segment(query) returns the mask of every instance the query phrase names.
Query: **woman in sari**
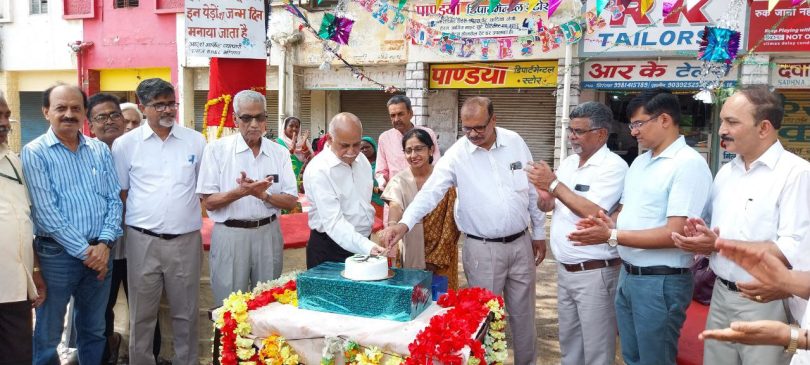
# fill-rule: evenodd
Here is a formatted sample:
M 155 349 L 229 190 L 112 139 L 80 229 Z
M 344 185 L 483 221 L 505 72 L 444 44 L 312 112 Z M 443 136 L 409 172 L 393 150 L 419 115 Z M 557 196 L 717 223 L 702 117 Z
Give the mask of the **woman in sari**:
M 312 148 L 309 139 L 309 131 L 307 130 L 300 134 L 301 121 L 296 117 L 287 117 L 284 121 L 284 129 L 277 139 L 277 143 L 287 148 L 290 152 L 293 170 L 297 181 L 300 181 L 303 168 L 312 156 Z
M 370 163 L 373 177 L 376 169 L 376 163 L 377 145 L 373 138 L 369 136 L 362 136 L 361 143 L 360 152 L 363 153 Z M 378 186 L 377 180 L 372 178 L 374 181 L 373 186 L 372 203 L 376 204 L 377 206 L 381 207 L 385 204 L 381 198 L 381 192 Z
M 456 197 L 455 188 L 451 188 L 433 211 L 426 216 L 421 223 L 417 224 L 406 234 L 401 243 L 402 266 L 406 268 L 426 269 L 434 273 L 448 278 L 448 287 L 454 289 L 458 288 L 458 242 L 460 234 L 456 226 L 453 214 L 453 208 Z M 404 170 L 392 178 L 386 186 L 381 198 L 389 204 L 389 223 L 394 224 L 400 220 L 404 211 L 413 200 L 433 171 L 433 152 L 436 147 L 428 133 L 421 129 L 412 129 L 403 136 L 402 143 L 409 169 Z

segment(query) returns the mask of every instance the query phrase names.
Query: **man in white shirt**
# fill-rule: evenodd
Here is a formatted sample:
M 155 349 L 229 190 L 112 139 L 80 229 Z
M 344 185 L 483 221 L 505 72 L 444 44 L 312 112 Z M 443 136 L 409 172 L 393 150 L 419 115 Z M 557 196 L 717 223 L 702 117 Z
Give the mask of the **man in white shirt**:
M 352 113 L 339 113 L 329 122 L 326 148 L 312 159 L 304 173 L 303 183 L 312 207 L 308 214 L 311 231 L 306 250 L 307 268 L 312 268 L 326 261 L 341 262 L 353 254 L 381 254 L 386 251 L 369 239 L 374 221 L 374 209 L 371 204 L 371 197 L 373 184 L 370 163 L 360 152 L 362 129 L 361 121 Z
M 128 278 L 130 302 L 130 339 L 129 350 L 130 362 L 134 364 L 156 364 L 152 354 L 154 330 L 158 313 L 161 294 L 165 289 L 172 317 L 174 355 L 173 364 L 198 364 L 198 299 L 202 246 L 200 230 L 202 225 L 200 200 L 195 191 L 200 162 L 205 146 L 204 136 L 175 122 L 177 107 L 174 89 L 169 82 L 154 78 L 142 81 L 137 88 L 136 93 L 141 103 L 140 107 L 147 119 L 146 123 L 117 139 L 113 145 L 113 157 L 126 206 L 125 221 L 127 228 L 126 256 L 128 261 Z
M 684 235 L 672 234 L 679 247 L 696 253 L 711 254 L 710 265 L 717 276 L 706 326 L 707 330 L 726 328 L 734 321 L 773 320 L 786 322 L 787 314 L 782 299 L 791 295 L 773 287 L 761 284 L 742 268 L 724 256 L 718 255 L 714 241 L 719 237 L 728 240 L 739 240 L 769 252 L 797 270 L 810 270 L 803 262 L 810 248 L 802 241 L 810 231 L 810 163 L 785 149 L 777 138 L 784 114 L 782 100 L 765 85 L 744 87 L 725 101 L 720 114 L 721 124 L 718 131 L 723 149 L 737 154 L 736 158 L 721 168 L 713 183 L 710 203 L 707 207 L 711 217 L 711 230 L 698 218 L 691 219 Z M 778 346 L 751 346 L 715 341 L 705 341 L 704 362 L 713 364 L 788 364 L 791 357 Z
M 487 288 L 497 295 L 503 295 L 514 340 L 515 365 L 535 364 L 536 359 L 535 295 L 536 267 L 545 257 L 545 214 L 537 207 L 538 193 L 530 185 L 524 168 L 533 158 L 524 140 L 516 132 L 496 127 L 496 118 L 491 100 L 484 97 L 476 97 L 465 101 L 460 114 L 465 137 L 458 140 L 437 163 L 434 171 L 405 212 L 400 222 L 387 228 L 382 235 L 384 243 L 390 247 L 401 239 L 416 223 L 433 210 L 451 186 L 457 186 L 458 196 L 455 218 L 459 230 L 466 234 L 462 257 L 465 275 L 470 286 Z M 526 231 L 531 226 L 531 237 Z
M 613 219 L 600 211 L 598 216 L 578 222 L 584 228 L 570 234 L 568 239 L 580 245 L 602 244 L 607 241 L 610 246 L 617 246 L 624 268 L 620 274 L 615 303 L 623 357 L 626 364 L 675 364 L 681 327 L 685 320 L 685 312 L 691 301 L 693 289 L 693 278 L 689 270 L 693 255 L 674 246 L 671 233 L 683 231 L 687 217 L 699 215 L 708 197 L 711 173 L 704 158 L 693 149 L 686 145 L 684 137 L 679 133 L 680 109 L 678 97 L 663 89 L 652 89 L 643 92 L 628 103 L 627 110 L 631 132 L 641 146 L 650 149 L 635 159 L 626 175 L 620 206 Z
M 589 216 L 597 216 L 600 211 L 610 211 L 618 204 L 624 185 L 624 177 L 628 169 L 627 162 L 606 147 L 613 113 L 606 105 L 595 102 L 586 102 L 573 109 L 570 114 L 570 123 L 567 132 L 574 154 L 562 161 L 555 174 L 544 161 L 529 168 L 529 178 L 541 194 L 540 209 L 546 211 L 553 209 L 551 228 L 551 248 L 557 261 L 559 336 L 563 365 L 592 364 L 612 364 L 615 359 L 615 337 L 617 330 L 614 302 L 621 261 L 616 248 L 604 243 L 591 246 L 574 246 L 566 236 L 575 229 L 578 221 Z
M 215 303 L 220 303 L 232 293 L 240 290 L 246 293 L 259 282 L 271 280 L 280 277 L 283 264 L 283 240 L 278 219 L 281 209 L 293 209 L 297 201 L 296 181 L 287 149 L 263 137 L 266 129 L 266 99 L 263 94 L 250 90 L 242 90 L 233 98 L 234 121 L 240 132 L 211 142 L 204 153 L 197 189 L 210 218 L 215 222 L 211 239 L 210 261 L 211 284 Z

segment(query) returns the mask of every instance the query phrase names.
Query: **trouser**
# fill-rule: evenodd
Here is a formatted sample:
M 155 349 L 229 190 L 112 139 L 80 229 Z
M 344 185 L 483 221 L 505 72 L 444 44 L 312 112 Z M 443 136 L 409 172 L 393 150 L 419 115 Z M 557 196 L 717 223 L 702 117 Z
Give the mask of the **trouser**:
M 63 333 L 65 316 L 70 298 L 74 296 L 74 324 L 77 334 L 78 361 L 83 364 L 100 364 L 106 341 L 104 334 L 104 312 L 100 309 L 105 307 L 109 295 L 110 281 L 109 270 L 103 280 L 97 280 L 98 273 L 84 265 L 83 261 L 68 254 L 63 246 L 50 239 L 37 237 L 34 242 L 35 249 L 39 258 L 42 275 L 47 287 L 47 295 L 43 304 L 36 309 L 36 326 L 34 332 L 34 365 L 58 364 L 57 346 Z M 108 261 L 108 270 L 112 269 L 112 260 Z
M 537 337 L 535 319 L 536 271 L 530 235 L 528 233 L 510 243 L 486 242 L 466 237 L 463 248 L 462 258 L 465 275 L 470 286 L 486 288 L 497 295 L 503 295 L 510 329 L 511 328 L 516 365 L 528 365 L 536 363 L 536 345 Z
M 114 307 L 118 298 L 119 288 L 122 286 L 128 303 L 129 296 L 128 292 L 127 269 L 127 259 L 113 260 L 113 266 L 111 278 L 110 294 L 105 313 L 105 319 L 106 325 L 104 333 L 109 345 L 104 349 L 103 359 L 108 359 L 110 355 L 110 346 L 109 341 L 114 332 Z M 156 321 L 153 343 L 153 355 L 157 361 L 160 353 L 161 343 L 161 338 L 159 321 Z
M 690 273 L 670 275 L 629 275 L 625 268 L 621 270 L 615 304 L 623 357 L 627 365 L 645 364 L 667 365 L 676 363 L 678 344 L 681 329 L 686 317 L 686 311 L 691 301 L 693 290 L 693 277 Z
M 709 312 L 706 323 L 706 329 L 721 329 L 730 327 L 731 322 L 740 321 L 774 320 L 784 322 L 788 322 L 782 300 L 777 300 L 766 303 L 759 303 L 743 298 L 739 293 L 729 289 L 717 279 L 714 285 Z M 731 365 L 749 365 L 762 364 L 785 365 L 790 363 L 791 355 L 784 352 L 784 348 L 780 346 L 757 346 L 713 340 L 705 340 L 704 345 L 704 364 Z
M 215 224 L 212 233 L 210 255 L 210 267 L 211 285 L 216 305 L 220 305 L 230 294 L 239 291 L 245 292 L 251 290 L 257 283 L 278 278 L 281 274 L 283 263 L 283 240 L 278 219 L 259 228 L 238 228 L 228 227 L 221 223 Z
M 162 292 L 165 290 L 172 320 L 174 355 L 172 365 L 189 365 L 198 363 L 198 333 L 200 272 L 202 248 L 200 231 L 194 231 L 169 240 L 151 236 L 128 227 L 127 234 L 126 252 L 128 263 L 128 280 L 130 311 L 130 336 L 129 351 L 130 363 L 141 365 L 155 364 L 155 360 L 151 353 L 153 349 L 153 335 L 156 324 Z
M 33 357 L 33 333 L 32 328 L 33 322 L 32 317 L 31 302 L 27 300 L 15 302 L 0 303 L 0 365 L 31 365 Z
M 576 272 L 569 272 L 559 263 L 557 267 L 558 281 L 557 289 L 558 297 L 558 315 L 561 364 L 572 365 L 614 364 L 617 329 L 615 308 L 614 304 L 620 266 L 615 266 Z
M 322 233 L 315 230 L 311 230 L 306 249 L 306 257 L 307 269 L 313 268 L 324 262 L 338 262 L 343 263 L 345 259 L 353 255 L 353 254 L 340 246 L 325 233 Z

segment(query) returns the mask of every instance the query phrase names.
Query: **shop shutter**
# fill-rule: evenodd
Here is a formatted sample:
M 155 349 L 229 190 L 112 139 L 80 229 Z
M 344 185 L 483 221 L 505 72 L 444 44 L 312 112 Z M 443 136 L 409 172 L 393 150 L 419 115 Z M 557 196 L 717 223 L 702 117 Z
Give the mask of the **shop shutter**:
M 308 130 L 311 125 L 311 90 L 299 90 L 299 100 L 300 104 L 299 113 L 300 114 L 296 116 L 301 120 L 301 130 Z M 317 132 L 312 134 L 317 135 Z
M 46 132 L 49 127 L 49 123 L 45 118 L 42 111 L 42 92 L 20 92 L 20 112 L 21 146 L 23 146 Z
M 544 160 L 551 165 L 553 161 L 556 113 L 556 98 L 552 93 L 553 89 L 480 89 L 476 90 L 459 90 L 459 110 L 467 99 L 477 96 L 486 96 L 492 100 L 497 121 L 497 126 L 517 132 L 526 142 L 529 147 L 535 161 Z M 461 119 L 458 123 L 459 137 L 463 136 L 461 129 Z
M 267 116 L 267 131 L 271 133 L 275 138 L 279 135 L 278 126 L 278 108 L 279 98 L 277 90 L 266 90 Z
M 208 90 L 194 90 L 194 129 L 198 131 L 202 131 L 206 122 L 203 120 L 204 108 L 206 103 L 208 99 Z
M 341 91 L 340 96 L 341 112 L 349 112 L 357 115 L 363 125 L 363 134 L 378 140 L 381 133 L 392 128 L 387 111 L 386 102 L 394 95 L 381 91 L 354 90 L 350 91 Z
M 792 90 L 782 89 L 777 91 L 784 96 L 785 104 L 785 115 L 779 133 L 779 139 L 786 149 L 798 155 L 807 160 L 810 160 L 810 90 L 805 89 L 801 90 L 795 89 Z

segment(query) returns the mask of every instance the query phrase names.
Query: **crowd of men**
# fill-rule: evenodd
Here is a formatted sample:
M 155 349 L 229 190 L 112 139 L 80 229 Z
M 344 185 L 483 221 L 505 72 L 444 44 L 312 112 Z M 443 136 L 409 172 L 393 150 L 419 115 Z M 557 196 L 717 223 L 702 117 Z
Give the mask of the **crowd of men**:
M 810 243 L 810 163 L 784 149 L 777 138 L 784 112 L 780 98 L 763 85 L 738 90 L 722 107 L 719 134 L 725 149 L 738 155 L 713 178 L 705 159 L 687 144 L 679 128 L 681 108 L 675 95 L 660 89 L 644 91 L 628 104 L 629 129 L 645 152 L 629 165 L 606 146 L 614 115 L 606 105 L 591 101 L 574 107 L 567 132 L 574 153 L 553 170 L 544 162 L 535 162 L 521 135 L 497 126 L 496 106 L 486 97 L 470 98 L 460 108 L 463 136 L 442 155 L 435 149 L 434 169 L 398 222 L 390 222 L 377 243 L 370 239 L 374 215 L 371 199 L 375 179 L 381 187 L 407 166 L 401 146 L 408 129 L 423 128 L 436 141 L 434 131 L 413 124 L 410 99 L 396 95 L 387 104 L 393 128 L 380 135 L 375 174 L 361 150 L 363 123 L 352 113 L 339 113 L 329 122 L 326 148 L 311 159 L 304 171 L 303 184 L 312 206 L 308 214 L 311 232 L 306 251 L 308 268 L 356 254 L 390 254 L 404 235 L 434 209 L 452 186 L 458 189 L 454 221 L 464 237 L 462 261 L 468 284 L 504 295 L 516 365 L 537 363 L 535 308 L 536 267 L 546 257 L 545 212 L 553 212 L 549 243 L 557 262 L 559 335 L 563 364 L 613 364 L 617 331 L 626 364 L 675 364 L 680 333 L 693 292 L 692 266 L 695 254 L 708 255 L 717 278 L 706 329 L 725 329 L 735 322 L 767 319 L 785 322 L 802 317 L 806 303 L 796 303 L 788 292 L 756 280 L 744 269 L 718 253 L 717 239 L 733 240 L 796 270 L 810 270 L 805 257 Z M 162 79 L 146 79 L 135 90 L 141 105 L 119 103 L 115 96 L 101 93 L 88 98 L 78 87 L 60 84 L 44 91 L 43 111 L 51 126 L 46 133 L 24 146 L 20 159 L 7 148 L 10 114 L 5 100 L 0 100 L 0 229 L 8 239 L 0 247 L 0 364 L 50 364 L 58 361 L 57 349 L 71 297 L 80 364 L 101 364 L 116 360 L 119 337 L 112 330 L 112 309 L 122 282 L 129 305 L 129 357 L 132 364 L 155 364 L 159 353 L 158 308 L 164 291 L 170 308 L 175 364 L 197 364 L 202 207 L 214 223 L 210 256 L 212 290 L 216 301 L 282 274 L 283 241 L 277 216 L 296 206 L 298 189 L 288 149 L 264 137 L 267 121 L 265 95 L 248 89 L 233 96 L 234 121 L 239 132 L 206 144 L 203 135 L 176 123 L 177 104 L 174 87 Z M 706 364 L 788 364 L 792 357 L 779 346 L 757 346 L 711 340 L 705 342 Z M 784 347 L 808 346 L 806 328 Z M 80 134 L 85 117 L 97 138 Z M 36 307 L 36 324 L 32 332 L 31 307 Z

